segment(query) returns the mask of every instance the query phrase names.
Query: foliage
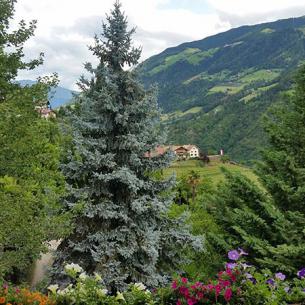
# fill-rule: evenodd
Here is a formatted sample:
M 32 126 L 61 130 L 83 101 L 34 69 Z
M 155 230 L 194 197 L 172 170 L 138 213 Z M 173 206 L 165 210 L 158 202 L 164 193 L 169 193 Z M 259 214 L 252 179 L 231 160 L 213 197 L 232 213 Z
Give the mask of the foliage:
M 180 220 L 169 218 L 167 214 L 172 201 L 169 190 L 173 185 L 172 178 L 160 179 L 154 174 L 170 164 L 171 158 L 169 154 L 149 158 L 145 156 L 147 152 L 155 149 L 163 140 L 158 124 L 160 115 L 156 103 L 154 90 L 145 91 L 137 82 L 133 71 L 124 69 L 125 65 L 134 66 L 140 57 L 140 50 L 132 47 L 131 40 L 134 30 L 129 30 L 126 18 L 121 11 L 120 5 L 117 1 L 103 28 L 101 36 L 95 36 L 95 45 L 90 48 L 100 61 L 96 69 L 90 64 L 86 65 L 87 70 L 92 73 L 92 80 L 81 78 L 80 85 L 82 89 L 77 105 L 67 117 L 73 128 L 74 146 L 67 161 L 62 167 L 69 186 L 69 192 L 66 202 L 67 209 L 78 209 L 79 212 L 75 219 L 77 225 L 71 235 L 63 241 L 59 248 L 54 273 L 54 280 L 65 281 L 61 274 L 62 262 L 74 262 L 79 264 L 89 273 L 100 272 L 108 288 L 112 291 L 124 288 L 129 282 L 142 282 L 149 286 L 154 286 L 166 281 L 175 267 L 180 264 L 182 258 L 181 250 L 192 244 L 200 249 L 200 239 L 194 239 Z
M 33 34 L 36 22 L 32 21 L 28 27 L 24 21 L 20 21 L 18 30 L 9 33 L 10 22 L 13 17 L 15 1 L 1 0 L 0 5 L 0 139 L 0 220 L 1 224 L 0 241 L 0 273 L 16 281 L 23 279 L 29 267 L 47 247 L 46 242 L 61 237 L 66 230 L 63 225 L 66 219 L 66 215 L 58 216 L 60 210 L 59 201 L 64 192 L 64 180 L 59 170 L 59 161 L 62 152 L 59 147 L 62 140 L 56 123 L 42 119 L 39 115 L 36 106 L 46 105 L 48 89 L 50 85 L 56 85 L 56 77 L 47 77 L 39 79 L 37 84 L 31 87 L 22 88 L 13 81 L 20 69 L 32 69 L 41 63 L 41 58 L 25 63 L 23 49 L 24 44 Z
M 260 264 L 260 266 L 269 268 L 274 271 L 281 270 L 291 274 L 295 273 L 298 267 L 305 264 L 304 258 L 300 254 L 304 249 L 303 243 L 304 237 L 303 229 L 305 224 L 303 217 L 290 213 L 283 213 L 274 203 L 272 199 L 264 190 L 242 175 L 226 172 L 226 182 L 221 185 L 215 195 L 209 210 L 214 217 L 216 222 L 220 226 L 222 233 L 209 234 L 209 240 L 219 252 L 224 254 L 228 249 L 241 245 L 250 251 L 249 261 Z M 256 254 L 254 258 L 253 253 Z
M 19 28 L 11 32 L 9 30 L 11 21 L 14 15 L 14 6 L 17 0 L 1 0 L 0 3 L 0 58 L 0 102 L 4 100 L 9 91 L 19 86 L 11 82 L 16 77 L 19 70 L 31 70 L 42 63 L 42 58 L 43 54 L 41 53 L 39 58 L 28 62 L 23 61 L 24 54 L 23 51 L 24 44 L 34 33 L 36 26 L 36 21 L 31 21 L 28 27 L 24 20 L 19 21 Z
M 167 177 L 173 174 L 177 176 L 178 187 L 181 180 L 181 186 L 183 189 L 188 187 L 186 183 L 186 178 L 190 171 L 194 170 L 200 174 L 200 178 L 204 184 L 207 183 L 215 186 L 225 179 L 225 176 L 222 170 L 224 168 L 229 170 L 234 173 L 241 173 L 247 177 L 254 182 L 257 183 L 257 177 L 254 173 L 252 168 L 235 164 L 216 162 L 212 161 L 206 164 L 200 160 L 187 160 L 185 161 L 173 162 L 169 168 L 164 169 L 164 175 Z
M 220 157 L 222 158 L 220 159 L 222 163 L 228 163 L 230 161 L 230 157 L 228 155 L 224 155 Z
M 305 268 L 300 269 L 293 280 L 287 280 L 285 274 L 281 272 L 273 274 L 268 270 L 260 270 L 246 263 L 247 254 L 243 249 L 228 251 L 228 257 L 229 261 L 225 264 L 225 268 L 214 277 L 201 281 L 196 278 L 191 280 L 180 276 L 173 280 L 170 286 L 166 286 L 150 291 L 141 283 L 130 283 L 124 291 L 118 291 L 111 294 L 106 288 L 103 280 L 100 275 L 96 273 L 91 276 L 87 275 L 79 265 L 73 263 L 65 266 L 64 271 L 72 278 L 71 285 L 59 287 L 58 283 L 48 287 L 48 297 L 37 292 L 31 292 L 24 288 L 22 289 L 0 282 L 0 304 L 32 304 L 49 305 L 53 304 L 64 305 L 74 304 L 79 305 L 86 304 L 93 305 L 97 304 L 114 305 L 124 304 L 129 305 L 144 305 L 160 304 L 177 305 L 181 304 L 189 305 L 202 304 L 271 305 L 303 304 L 305 297 L 304 287 L 305 283 Z
M 296 76 L 295 93 L 290 97 L 286 97 L 282 106 L 274 108 L 266 122 L 266 129 L 270 145 L 263 153 L 263 157 L 258 170 L 258 174 L 263 182 L 264 186 L 272 196 L 275 203 L 282 211 L 295 211 L 304 214 L 305 210 L 304 196 L 305 192 L 305 139 L 304 141 L 305 130 L 305 66 L 301 66 Z
M 286 105 L 274 110 L 267 124 L 267 133 L 270 140 L 269 148 L 263 152 L 263 161 L 259 164 L 258 173 L 263 189 L 256 186 L 243 176 L 227 173 L 227 180 L 219 189 L 216 195 L 216 208 L 213 213 L 216 218 L 216 222 L 222 227 L 224 232 L 222 236 L 211 236 L 214 241 L 223 252 L 234 245 L 236 239 L 253 253 L 257 253 L 256 260 L 262 265 L 273 270 L 280 269 L 290 274 L 294 273 L 300 265 L 305 264 L 302 253 L 304 253 L 304 229 L 305 223 L 304 210 L 304 149 L 305 145 L 302 135 L 305 129 L 304 121 L 305 105 L 304 101 L 305 91 L 305 70 L 303 66 L 297 74 L 296 91 L 290 102 L 289 112 Z
M 62 153 L 60 147 L 62 140 L 56 123 L 42 119 L 34 108 L 32 87 L 13 91 L 0 105 L 0 207 L 1 211 L 0 220 L 1 224 L 0 241 L 0 273 L 9 274 L 19 277 L 25 274 L 30 265 L 40 256 L 40 252 L 47 250 L 45 242 L 55 239 L 60 238 L 67 229 L 65 228 L 67 215 L 57 216 L 62 207 L 58 204 L 64 192 L 64 180 L 59 170 L 59 163 Z
M 14 286 L 10 284 L 10 285 L 5 282 L 0 281 L 0 304 L 13 305 L 21 304 L 24 305 L 55 305 L 55 302 L 50 298 L 47 296 L 39 292 L 33 292 L 27 288 L 23 288 L 15 287 Z
M 74 305 L 88 304 L 92 305 L 97 304 L 110 304 L 114 305 L 125 304 L 137 305 L 144 304 L 153 304 L 152 293 L 141 283 L 130 284 L 124 292 L 117 291 L 115 295 L 111 295 L 106 288 L 104 283 L 100 275 L 96 273 L 94 275 L 90 276 L 85 273 L 79 265 L 75 264 L 65 265 L 65 271 L 72 279 L 72 283 L 60 290 L 57 284 L 48 286 L 50 299 L 52 299 L 56 304 L 61 305 L 76 304 Z
M 239 251 L 235 250 L 229 251 L 228 256 L 230 260 L 226 265 L 225 270 L 219 272 L 215 278 L 202 282 L 195 279 L 191 281 L 184 277 L 180 277 L 172 282 L 171 289 L 162 288 L 158 290 L 156 298 L 158 303 L 165 304 L 238 304 L 254 305 L 267 304 L 265 305 L 289 304 L 303 302 L 305 298 L 304 285 L 304 277 L 305 269 L 301 269 L 298 273 L 298 278 L 296 277 L 291 281 L 286 280 L 285 274 L 278 272 L 273 275 L 267 270 L 260 270 L 244 262 L 243 256 L 248 254 L 241 249 Z
M 176 189 L 177 189 L 177 195 L 175 200 L 176 204 L 172 205 L 170 212 L 171 217 L 185 217 L 187 222 L 191 227 L 192 234 L 196 236 L 202 236 L 204 246 L 204 250 L 200 252 L 195 252 L 191 250 L 185 252 L 184 254 L 188 261 L 178 269 L 184 272 L 178 272 L 179 274 L 200 280 L 205 279 L 212 275 L 222 266 L 223 258 L 217 251 L 205 236 L 212 234 L 218 234 L 221 232 L 212 215 L 207 212 L 207 203 L 210 197 L 215 191 L 215 187 L 210 179 L 206 178 L 201 179 L 200 183 L 197 187 L 196 195 L 194 201 L 190 200 L 192 193 L 192 189 L 188 182 L 188 175 L 179 177 Z
M 187 184 L 191 187 L 192 193 L 192 199 L 193 203 L 195 201 L 196 191 L 197 188 L 200 183 L 200 174 L 197 172 L 192 170 L 187 177 Z

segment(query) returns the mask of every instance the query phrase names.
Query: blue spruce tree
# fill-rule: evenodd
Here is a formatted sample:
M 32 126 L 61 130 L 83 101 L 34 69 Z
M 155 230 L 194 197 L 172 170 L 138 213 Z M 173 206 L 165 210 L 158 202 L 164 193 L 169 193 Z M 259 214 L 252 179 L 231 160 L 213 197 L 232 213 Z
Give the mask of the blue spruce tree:
M 149 158 L 149 153 L 162 143 L 163 137 L 158 126 L 160 117 L 154 89 L 146 91 L 137 81 L 135 72 L 125 68 L 135 66 L 140 58 L 141 50 L 133 47 L 131 38 L 136 29 L 128 30 L 127 20 L 121 9 L 120 3 L 116 2 L 102 29 L 102 35 L 95 37 L 95 45 L 90 48 L 100 61 L 96 69 L 90 64 L 86 64 L 86 68 L 92 75 L 90 81 L 82 77 L 79 83 L 82 92 L 78 98 L 77 106 L 69 116 L 73 127 L 75 150 L 63 167 L 70 190 L 70 194 L 66 201 L 67 207 L 78 211 L 75 221 L 75 228 L 71 235 L 60 244 L 55 263 L 55 279 L 59 281 L 64 263 L 79 263 L 88 273 L 99 272 L 109 288 L 113 291 L 124 288 L 130 282 L 142 282 L 151 287 L 159 285 L 168 279 L 170 274 L 180 263 L 183 250 L 187 245 L 200 246 L 200 240 L 193 237 L 182 222 L 168 217 L 168 211 L 172 200 L 169 190 L 173 183 L 172 179 L 162 180 L 156 173 L 169 165 L 171 158 L 171 153 Z

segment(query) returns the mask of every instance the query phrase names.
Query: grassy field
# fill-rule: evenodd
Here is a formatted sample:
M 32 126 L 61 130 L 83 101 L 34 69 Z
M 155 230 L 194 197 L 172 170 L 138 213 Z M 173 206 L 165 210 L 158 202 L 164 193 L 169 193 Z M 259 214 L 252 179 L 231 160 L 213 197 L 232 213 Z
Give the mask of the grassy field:
M 277 69 L 270 70 L 262 69 L 248 74 L 240 78 L 239 81 L 246 84 L 250 84 L 251 82 L 262 81 L 262 80 L 267 81 L 271 81 L 278 77 L 280 74 L 281 70 Z
M 217 184 L 225 178 L 221 170 L 222 167 L 228 169 L 233 172 L 238 172 L 243 174 L 252 180 L 258 183 L 257 177 L 250 168 L 238 165 L 228 164 L 224 164 L 220 162 L 212 162 L 208 165 L 204 165 L 202 161 L 196 160 L 189 160 L 185 161 L 174 162 L 171 167 L 165 170 L 165 174 L 168 175 L 175 173 L 178 178 L 188 173 L 193 170 L 199 173 L 202 179 L 209 179 L 213 184 Z
M 171 119 L 181 118 L 182 117 L 189 114 L 194 114 L 200 112 L 202 109 L 202 107 L 193 107 L 187 110 L 188 111 L 183 112 L 179 110 L 174 112 L 165 114 L 161 116 L 161 120 L 164 121 Z
M 209 92 L 210 94 L 217 93 L 225 93 L 230 95 L 235 94 L 242 90 L 244 86 L 242 85 L 238 85 L 234 86 L 230 85 L 217 85 L 210 89 Z

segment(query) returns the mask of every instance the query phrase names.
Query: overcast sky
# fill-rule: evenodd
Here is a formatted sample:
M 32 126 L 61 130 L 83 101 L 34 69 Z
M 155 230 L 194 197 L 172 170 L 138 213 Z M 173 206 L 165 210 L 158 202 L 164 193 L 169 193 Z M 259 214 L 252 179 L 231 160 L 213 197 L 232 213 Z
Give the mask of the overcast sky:
M 260 23 L 280 19 L 305 15 L 305 0 L 122 0 L 123 8 L 127 15 L 132 26 L 137 26 L 137 33 L 135 37 L 135 44 L 143 47 L 142 60 L 160 52 L 169 47 L 188 41 L 197 40 L 242 25 Z M 72 89 L 76 89 L 75 82 L 84 71 L 83 63 L 94 60 L 87 48 L 92 42 L 92 38 L 95 33 L 100 33 L 102 21 L 111 8 L 114 0 L 18 0 L 16 7 L 16 20 L 24 19 L 28 21 L 34 19 L 38 20 L 38 25 L 35 36 L 26 43 L 26 57 L 33 58 L 41 52 L 45 52 L 45 64 L 34 71 L 20 74 L 19 79 L 34 79 L 38 76 L 46 75 L 54 72 L 58 73 L 61 81 L 60 85 Z

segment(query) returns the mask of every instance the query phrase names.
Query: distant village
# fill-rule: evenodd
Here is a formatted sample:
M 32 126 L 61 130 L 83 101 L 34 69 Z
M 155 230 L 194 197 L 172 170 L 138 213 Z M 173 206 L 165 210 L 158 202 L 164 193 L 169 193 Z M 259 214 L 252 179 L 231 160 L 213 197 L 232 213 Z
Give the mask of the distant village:
M 224 156 L 224 151 L 221 149 L 218 155 L 209 155 L 201 153 L 199 148 L 198 147 L 198 146 L 191 144 L 187 144 L 189 145 L 169 145 L 159 146 L 153 151 L 148 152 L 146 153 L 146 157 L 150 158 L 165 154 L 166 152 L 170 151 L 174 153 L 178 161 L 192 159 L 201 159 L 208 162 L 221 159 L 222 156 Z
M 170 151 L 174 153 L 177 161 L 180 161 L 192 159 L 200 159 L 206 162 L 214 161 L 218 161 L 225 155 L 222 148 L 217 155 L 208 155 L 201 152 L 198 146 L 191 144 L 185 145 L 169 145 L 157 146 L 155 150 L 145 154 L 146 157 L 150 158 L 165 154 L 166 152 Z M 46 106 L 35 106 L 36 110 L 44 119 L 56 118 L 56 114 L 50 106 L 49 102 Z
M 50 106 L 49 102 L 47 105 L 43 106 L 36 106 L 35 108 L 38 113 L 39 113 L 42 118 L 48 119 L 52 118 L 56 118 L 56 114 L 52 109 Z

